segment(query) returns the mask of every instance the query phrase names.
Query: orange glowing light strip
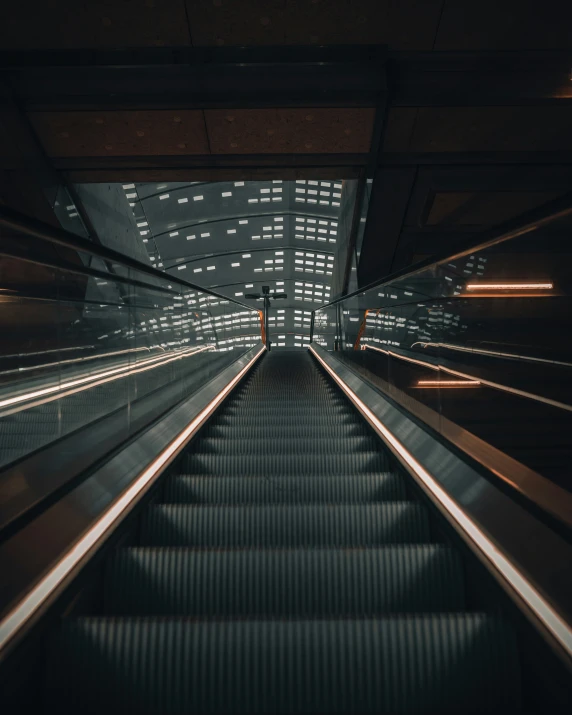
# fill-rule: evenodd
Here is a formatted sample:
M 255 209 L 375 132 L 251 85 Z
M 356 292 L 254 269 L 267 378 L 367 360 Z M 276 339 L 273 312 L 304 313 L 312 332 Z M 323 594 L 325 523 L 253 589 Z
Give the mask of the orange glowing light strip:
M 447 493 L 438 482 L 415 458 L 395 436 L 317 353 L 311 345 L 309 349 L 329 374 L 380 436 L 401 461 L 408 466 L 412 474 L 443 508 L 451 521 L 455 522 L 466 538 L 474 543 L 542 623 L 568 654 L 572 657 L 572 629 L 501 551 Z
M 572 406 L 561 402 L 532 393 L 488 380 L 483 378 L 478 378 L 480 384 L 543 403 L 568 411 L 572 411 Z M 416 364 L 435 371 L 441 371 L 469 380 L 477 380 L 474 375 L 467 374 L 444 366 L 440 364 L 436 365 L 420 360 L 407 357 L 394 352 L 366 344 L 365 348 L 386 354 L 404 361 Z
M 435 387 L 470 387 L 479 386 L 481 383 L 477 380 L 420 380 L 417 382 L 417 386 L 430 388 Z
M 553 283 L 549 282 L 545 283 L 470 283 L 465 286 L 467 291 L 490 290 L 551 290 L 553 287 Z
M 262 341 L 266 346 L 266 335 L 264 323 L 264 316 L 263 311 L 259 310 L 258 310 L 260 321 L 261 333 L 261 337 Z
M 264 351 L 263 346 L 250 361 L 184 429 L 139 476 L 134 482 L 107 510 L 80 539 L 0 623 L 0 652 L 17 633 L 17 632 L 54 592 L 132 503 L 160 474 L 163 469 L 200 427 Z

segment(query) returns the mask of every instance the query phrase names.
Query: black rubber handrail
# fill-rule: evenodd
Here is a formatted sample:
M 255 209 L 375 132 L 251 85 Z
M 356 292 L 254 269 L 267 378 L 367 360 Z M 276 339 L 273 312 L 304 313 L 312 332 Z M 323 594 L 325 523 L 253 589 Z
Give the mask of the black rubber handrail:
M 187 290 L 191 289 L 241 306 L 254 312 L 255 308 L 209 289 L 181 279 L 154 268 L 115 250 L 79 237 L 63 229 L 55 227 L 27 216 L 8 208 L 2 207 L 0 211 L 0 227 L 24 234 L 49 243 L 85 253 L 98 258 L 112 262 L 125 268 L 132 269 L 144 274 L 178 286 Z M 161 290 L 158 286 L 151 284 L 145 284 L 125 276 L 121 282 L 137 284 L 155 290 Z M 101 278 L 101 271 L 94 271 L 94 277 Z M 114 280 L 118 277 L 108 274 L 107 279 Z M 85 273 L 90 272 L 90 268 L 85 267 Z M 41 259 L 34 258 L 36 263 L 40 263 Z M 70 266 L 66 264 L 62 269 L 66 270 Z M 163 290 L 171 292 L 168 288 Z

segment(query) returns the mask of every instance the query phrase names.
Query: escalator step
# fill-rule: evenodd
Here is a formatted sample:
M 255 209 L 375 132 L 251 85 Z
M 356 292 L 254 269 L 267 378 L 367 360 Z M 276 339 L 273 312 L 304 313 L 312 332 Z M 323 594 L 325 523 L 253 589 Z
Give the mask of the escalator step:
M 350 454 L 368 451 L 373 452 L 380 442 L 372 436 L 362 437 L 351 437 L 341 440 L 334 437 L 324 438 L 318 441 L 309 435 L 305 438 L 276 437 L 272 438 L 251 438 L 246 440 L 238 438 L 197 438 L 191 453 L 215 454 L 220 456 L 265 455 L 318 454 L 322 453 L 331 454 L 341 453 Z
M 295 476 L 274 478 L 246 477 L 239 479 L 231 477 L 196 476 L 180 475 L 169 478 L 165 486 L 164 501 L 173 504 L 273 504 L 344 503 L 351 504 L 406 500 L 406 492 L 403 480 L 392 472 L 368 475 L 320 477 L 307 478 Z
M 433 544 L 410 546 L 391 546 L 371 549 L 253 550 L 208 550 L 123 548 L 108 562 L 105 581 L 105 612 L 112 615 L 252 616 L 267 617 L 294 616 L 302 618 L 368 614 L 372 616 L 392 612 L 416 612 L 461 611 L 464 606 L 462 566 L 458 554 L 447 546 Z
M 259 439 L 264 438 L 269 439 L 277 437 L 294 438 L 312 438 L 318 440 L 329 437 L 340 440 L 350 437 L 372 436 L 371 430 L 364 423 L 342 424 L 337 425 L 327 424 L 323 425 L 319 424 L 309 425 L 298 421 L 286 424 L 278 424 L 260 423 L 249 428 L 240 423 L 224 425 L 218 424 L 214 420 L 201 431 L 201 436 L 212 438 L 240 439 Z
M 241 404 L 222 408 L 222 413 L 240 420 L 243 416 L 248 417 L 254 415 L 273 416 L 283 419 L 281 420 L 295 419 L 297 415 L 304 413 L 319 419 L 321 415 L 328 416 L 339 416 L 349 414 L 350 411 L 346 405 L 331 405 L 328 401 L 324 404 L 318 404 L 314 402 L 306 405 L 281 405 L 279 401 L 275 403 L 257 402 L 250 405 L 243 405 Z
M 225 407 L 246 407 L 250 409 L 263 405 L 269 409 L 287 407 L 285 408 L 295 410 L 300 408 L 313 407 L 320 407 L 324 406 L 349 409 L 348 402 L 340 396 L 334 397 L 325 393 L 318 393 L 318 394 L 302 396 L 298 395 L 287 396 L 283 395 L 269 396 L 247 395 L 234 396 L 225 403 Z
M 294 454 L 276 455 L 263 452 L 258 455 L 246 455 L 234 456 L 214 454 L 186 454 L 181 461 L 182 468 L 189 473 L 198 474 L 214 474 L 223 476 L 284 475 L 298 475 L 310 478 L 314 475 L 330 474 L 335 475 L 369 473 L 389 470 L 388 456 L 376 451 L 354 454 Z
M 274 413 L 266 414 L 256 412 L 233 415 L 223 413 L 217 414 L 213 419 L 213 424 L 224 426 L 234 426 L 239 425 L 244 428 L 249 429 L 271 426 L 275 427 L 294 424 L 324 427 L 329 426 L 353 426 L 358 425 L 363 426 L 363 420 L 356 415 L 346 411 L 339 414 L 330 413 L 308 414 L 302 412 L 285 416 L 277 409 Z
M 46 709 L 60 713 L 126 713 L 176 715 L 187 713 L 458 713 L 506 713 L 520 710 L 519 677 L 515 640 L 505 623 L 483 614 L 452 614 L 356 620 L 236 621 L 195 622 L 185 619 L 128 619 L 86 618 L 65 622 L 49 646 Z
M 329 546 L 333 547 L 374 546 L 386 544 L 419 543 L 430 541 L 429 523 L 426 510 L 416 502 L 389 502 L 383 504 L 363 505 L 203 506 L 171 505 L 160 504 L 150 507 L 143 516 L 140 534 L 140 545 L 152 546 L 241 547 L 258 546 L 267 548 L 278 547 Z

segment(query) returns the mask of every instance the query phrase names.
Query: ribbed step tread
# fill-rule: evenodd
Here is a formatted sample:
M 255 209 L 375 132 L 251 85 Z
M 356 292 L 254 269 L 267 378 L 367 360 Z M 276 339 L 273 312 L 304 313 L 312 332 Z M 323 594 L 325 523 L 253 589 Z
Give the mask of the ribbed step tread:
M 334 426 L 363 425 L 363 421 L 359 418 L 357 414 L 346 411 L 339 414 L 329 413 L 318 413 L 314 414 L 302 412 L 285 415 L 281 415 L 280 410 L 267 414 L 253 412 L 246 414 L 232 414 L 220 413 L 213 418 L 213 424 L 224 426 L 234 426 L 238 424 L 245 428 L 289 425 L 295 423 L 301 425 L 316 425 L 323 427 L 330 425 Z
M 271 403 L 254 403 L 251 405 L 234 405 L 222 408 L 223 414 L 235 417 L 255 415 L 277 415 L 283 418 L 291 418 L 303 412 L 313 416 L 322 414 L 329 415 L 343 415 L 351 412 L 347 406 L 343 405 L 332 405 L 328 403 L 323 405 L 313 403 L 305 405 L 303 404 L 299 405 L 289 404 L 282 405 L 279 400 Z
M 265 459 L 267 455 L 318 454 L 353 454 L 366 451 L 373 452 L 380 442 L 372 436 L 362 437 L 347 437 L 342 440 L 332 437 L 325 437 L 318 441 L 309 436 L 305 438 L 295 437 L 272 437 L 252 438 L 248 439 L 200 437 L 192 447 L 192 453 L 215 454 L 221 456 L 239 456 L 248 455 L 257 456 Z
M 258 394 L 236 395 L 229 398 L 225 405 L 229 407 L 236 407 L 240 406 L 274 408 L 284 406 L 295 409 L 300 406 L 311 407 L 313 406 L 317 408 L 325 406 L 336 407 L 349 407 L 347 400 L 342 397 L 322 392 L 310 391 L 310 394 L 292 394 L 290 395 L 277 393 L 274 395 L 270 394 L 256 395 Z
M 462 566 L 458 554 L 447 546 L 445 545 L 395 546 L 371 549 L 258 550 L 196 551 L 185 549 L 152 549 L 130 548 L 119 550 L 107 564 L 105 584 L 105 612 L 112 615 L 255 616 L 266 617 L 295 616 L 303 618 L 390 613 L 460 611 L 464 606 Z
M 312 383 L 277 390 L 269 389 L 268 382 L 263 381 L 257 384 L 245 385 L 244 389 L 233 393 L 229 400 L 255 400 L 272 402 L 275 400 L 300 400 L 304 401 L 318 399 L 320 400 L 325 399 L 346 404 L 349 404 L 343 393 L 336 388 L 331 386 Z
M 49 646 L 46 709 L 57 713 L 126 713 L 176 715 L 187 713 L 437 713 L 510 713 L 520 710 L 519 679 L 515 638 L 506 624 L 481 613 L 358 620 L 195 622 L 183 619 L 128 620 L 87 618 L 65 622 Z
M 234 456 L 214 454 L 186 454 L 182 460 L 182 468 L 193 474 L 209 474 L 225 476 L 251 476 L 256 475 L 273 476 L 286 475 L 313 476 L 369 473 L 389 470 L 389 461 L 386 455 L 376 451 L 353 454 L 291 454 L 279 455 L 267 454 L 263 456 L 246 455 Z
M 140 545 L 157 546 L 233 547 L 329 547 L 375 546 L 385 544 L 422 543 L 430 540 L 429 524 L 426 510 L 416 502 L 393 502 L 373 505 L 235 506 L 194 506 L 161 504 L 150 507 L 143 516 L 140 533 Z
M 295 476 L 270 478 L 258 477 L 223 477 L 180 475 L 169 478 L 166 483 L 163 498 L 165 502 L 175 504 L 306 504 L 313 503 L 334 504 L 351 504 L 406 500 L 405 482 L 397 475 L 390 472 L 370 475 L 319 477 L 308 478 Z
M 215 419 L 201 431 L 201 436 L 212 438 L 245 439 L 253 439 L 283 437 L 292 438 L 311 438 L 318 440 L 325 438 L 332 438 L 340 440 L 351 437 L 371 436 L 372 432 L 365 423 L 359 424 L 357 421 L 351 424 L 301 424 L 298 420 L 294 422 L 278 424 L 262 423 L 248 427 L 238 421 L 232 424 L 217 424 Z

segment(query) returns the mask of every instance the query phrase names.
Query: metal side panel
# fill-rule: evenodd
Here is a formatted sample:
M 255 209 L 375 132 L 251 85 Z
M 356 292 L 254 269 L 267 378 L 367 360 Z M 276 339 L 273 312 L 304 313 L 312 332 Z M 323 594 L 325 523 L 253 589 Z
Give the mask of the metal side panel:
M 439 510 L 527 615 L 571 668 L 572 662 L 572 544 L 512 499 L 488 479 L 421 427 L 332 354 L 313 343 L 309 351 L 344 392 Z
M 31 453 L 0 471 L 0 531 L 9 527 L 13 532 L 14 522 L 26 519 L 30 510 L 40 509 L 43 501 L 50 498 L 59 490 L 65 489 L 66 485 L 129 440 L 133 439 L 138 431 L 147 428 L 181 401 L 182 390 L 180 383 L 172 382 L 142 396 L 130 404 L 112 408 L 107 414 L 98 416 L 57 440 L 43 445 L 39 444 Z M 208 379 L 208 364 L 198 366 L 186 379 L 199 387 Z M 10 435 L 4 422 L 5 438 Z M 32 438 L 26 434 L 27 440 Z
M 0 613 L 0 661 L 53 599 L 145 494 L 208 418 L 265 351 L 265 347 L 260 344 L 247 352 L 191 397 L 176 407 L 161 420 L 117 453 L 82 483 L 9 539 L 0 544 Z

